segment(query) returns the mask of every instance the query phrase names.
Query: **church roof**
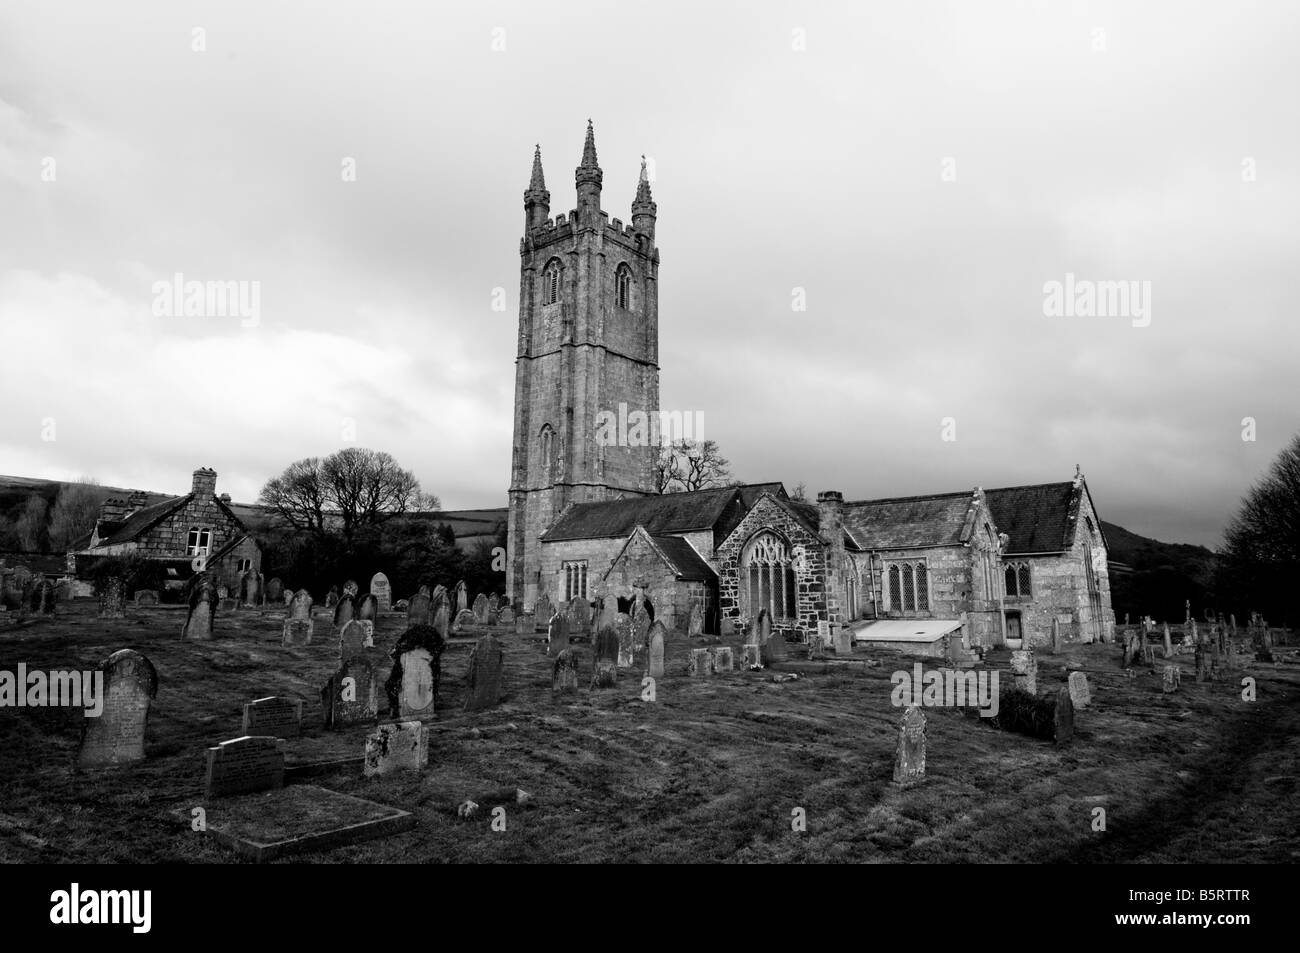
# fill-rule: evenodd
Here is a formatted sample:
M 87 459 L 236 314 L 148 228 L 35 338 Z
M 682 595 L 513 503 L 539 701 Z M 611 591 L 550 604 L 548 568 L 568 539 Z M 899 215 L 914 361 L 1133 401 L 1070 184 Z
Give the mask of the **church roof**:
M 546 542 L 580 539 L 626 537 L 639 524 L 653 537 L 708 530 L 725 533 L 732 528 L 720 524 L 738 520 L 764 492 L 785 494 L 781 483 L 768 483 L 638 497 L 602 502 L 575 504 L 564 511 L 555 524 L 541 538 Z M 728 513 L 729 506 L 738 501 L 741 505 Z
M 848 502 L 844 503 L 844 521 L 847 532 L 862 550 L 877 550 L 915 548 L 964 544 L 966 537 L 973 491 L 968 491 L 922 496 Z
M 1082 494 L 1087 490 L 1081 478 L 1077 483 L 1072 481 L 985 490 L 985 495 L 999 530 L 1011 538 L 1005 550 L 1006 555 L 1060 552 L 1072 546 Z
M 710 581 L 716 578 L 716 574 L 712 568 L 685 538 L 671 536 L 657 536 L 652 539 L 676 571 L 678 578 L 685 580 Z

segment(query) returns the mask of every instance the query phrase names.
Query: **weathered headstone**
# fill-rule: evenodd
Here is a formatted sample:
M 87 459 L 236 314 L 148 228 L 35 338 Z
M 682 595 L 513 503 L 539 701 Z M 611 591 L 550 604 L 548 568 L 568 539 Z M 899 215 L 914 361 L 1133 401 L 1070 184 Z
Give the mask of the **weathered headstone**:
M 469 608 L 467 587 L 465 582 L 462 580 L 457 583 L 455 590 L 455 611 L 458 613 Z
M 357 606 L 356 615 L 357 619 L 373 622 L 377 620 L 379 605 L 378 601 L 373 593 L 366 593 L 360 600 Z
M 714 669 L 717 673 L 730 672 L 734 670 L 734 656 L 732 648 L 728 646 L 717 646 L 713 651 L 713 661 Z
M 487 597 L 482 593 L 480 593 L 474 598 L 472 611 L 476 623 L 480 625 L 487 624 L 489 608 Z
M 767 608 L 762 608 L 759 613 L 753 630 L 755 635 L 756 644 L 765 645 L 772 635 L 772 625 L 770 613 Z
M 432 625 L 431 597 L 427 595 L 418 593 L 408 601 L 406 613 L 407 625 Z
M 557 655 L 553 666 L 552 681 L 552 691 L 556 694 L 572 694 L 577 692 L 579 684 L 578 658 L 571 649 L 563 649 Z
M 362 723 L 374 722 L 378 713 L 378 682 L 374 664 L 369 656 L 354 656 L 342 661 L 338 670 L 326 683 L 322 691 L 322 701 L 325 717 L 325 726 L 333 728 Z
M 709 648 L 692 648 L 690 651 L 688 672 L 691 677 L 698 677 L 709 676 L 715 673 L 715 659 L 713 651 Z
M 619 668 L 631 668 L 635 662 L 635 652 L 633 638 L 633 629 L 631 617 L 624 613 L 617 613 L 614 622 L 614 626 L 619 642 L 619 649 L 617 663 Z
M 655 679 L 664 677 L 664 660 L 666 629 L 662 622 L 656 620 L 648 629 L 648 640 L 649 644 L 648 657 L 648 674 Z
M 1202 683 L 1211 681 L 1211 674 L 1209 670 L 1209 659 L 1205 644 L 1198 642 L 1195 647 L 1195 655 L 1196 681 Z
M 649 631 L 652 623 L 648 613 L 642 611 L 636 613 L 632 618 L 632 637 L 634 660 L 634 667 L 645 669 L 646 657 L 649 647 Z
M 217 588 L 217 592 L 219 600 L 225 600 L 230 598 L 230 589 L 226 586 L 222 585 Z
M 725 639 L 732 638 L 737 634 L 737 625 L 736 620 L 730 617 L 727 617 L 720 620 L 719 629 L 720 627 L 720 636 Z
M 595 656 L 595 664 L 593 676 L 593 688 L 606 688 L 615 687 L 617 683 L 617 666 L 619 647 L 617 631 L 611 626 L 604 626 L 597 631 L 594 642 Z
M 1181 670 L 1179 666 L 1173 665 L 1167 665 L 1163 667 L 1162 680 L 1162 691 L 1167 694 L 1176 692 L 1180 688 L 1181 682 Z
M 207 749 L 205 797 L 210 799 L 263 790 L 278 789 L 283 786 L 284 772 L 284 755 L 280 739 L 270 736 L 243 736 Z
M 496 706 L 500 700 L 504 653 L 499 641 L 493 635 L 484 635 L 477 643 L 471 655 L 468 672 L 468 690 L 464 710 L 468 712 L 484 710 Z
M 516 619 L 513 609 L 509 605 L 499 609 L 497 615 L 497 620 L 499 624 L 513 626 Z
M 813 633 L 809 639 L 809 658 L 812 660 L 824 660 L 826 656 L 823 636 L 819 633 Z
M 893 779 L 893 783 L 901 787 L 905 787 L 924 779 L 926 764 L 926 719 L 919 706 L 908 706 L 901 719 Z
M 302 699 L 279 696 L 268 696 L 244 704 L 242 730 L 245 735 L 254 736 L 270 736 L 282 738 L 292 738 L 299 737 L 301 733 Z
M 303 588 L 292 594 L 291 600 L 288 604 L 289 613 L 288 618 L 295 619 L 310 620 L 314 601 L 307 589 Z
M 567 605 L 567 611 L 569 619 L 569 630 L 571 636 L 588 636 L 591 631 L 591 607 L 585 598 L 575 596 Z
M 428 765 L 428 728 L 417 721 L 404 721 L 380 725 L 375 731 L 366 736 L 363 773 L 367 777 L 388 774 L 404 770 L 419 771 Z
M 1071 739 L 1073 733 L 1074 717 L 1074 709 L 1068 689 L 1063 687 L 1058 690 L 1055 694 L 1047 697 L 1054 700 L 1053 717 L 1053 733 L 1052 740 L 1059 744 L 1063 744 Z
M 697 602 L 691 604 L 687 622 L 687 635 L 693 637 L 699 636 L 703 634 L 703 610 L 699 603 Z
M 159 593 L 155 590 L 140 590 L 134 593 L 134 600 L 137 606 L 146 607 L 150 607 L 157 606 L 160 601 Z
M 264 597 L 261 574 L 247 571 L 241 577 L 240 603 L 245 606 L 254 607 L 262 604 Z
M 336 607 L 340 599 L 340 595 L 337 587 L 331 587 L 325 599 L 325 607 L 328 609 L 332 609 Z
M 487 602 L 489 611 L 494 612 L 499 610 L 500 602 L 499 597 L 494 592 L 488 596 Z
M 1163 642 L 1164 658 L 1168 659 L 1174 654 L 1171 640 L 1171 636 L 1168 624 L 1164 622 L 1162 632 Z
M 1089 685 L 1085 673 L 1080 671 L 1070 672 L 1068 679 L 1068 690 L 1074 709 L 1080 710 L 1089 706 L 1091 699 Z
M 444 641 L 450 636 L 451 629 L 450 616 L 450 603 L 445 589 L 439 585 L 431 598 L 432 625 L 439 633 Z
M 779 631 L 774 631 L 760 646 L 762 658 L 765 665 L 780 661 L 786 658 L 788 653 L 788 647 L 784 635 Z
M 373 624 L 363 620 L 353 619 L 344 625 L 339 634 L 339 660 L 344 661 L 353 657 L 365 654 L 365 650 L 373 647 Z
M 387 576 L 381 572 L 376 572 L 370 582 L 369 593 L 374 596 L 378 604 L 378 608 L 383 611 L 390 611 L 392 607 L 392 590 Z
M 156 671 L 147 657 L 131 649 L 124 649 L 112 654 L 100 664 L 99 669 L 105 674 L 102 695 L 102 710 L 99 716 L 84 718 L 78 763 L 81 768 L 95 768 L 140 760 L 145 757 L 144 740 L 151 701 L 157 695 L 158 679 Z
M 213 627 L 218 605 L 216 589 L 207 577 L 199 577 L 190 592 L 187 618 L 181 629 L 181 639 L 204 641 L 213 639 Z
M 294 595 L 292 592 L 286 590 L 282 592 L 282 599 L 286 608 L 291 606 L 293 601 Z
M 1031 695 L 1037 695 L 1037 663 L 1033 649 L 1012 650 L 1010 663 L 1015 687 L 1027 692 Z
M 568 632 L 568 620 L 566 615 L 557 612 L 551 618 L 548 627 L 548 652 L 553 656 L 557 656 L 568 648 L 569 643 Z
M 333 625 L 337 631 L 344 625 L 355 617 L 355 604 L 352 597 L 345 594 L 339 600 L 334 608 Z
M 451 630 L 454 635 L 463 632 L 466 627 L 476 624 L 476 618 L 473 612 L 469 610 L 462 610 L 456 614 Z
M 837 657 L 844 658 L 851 656 L 853 649 L 853 632 L 845 626 L 832 624 L 831 629 L 834 640 Z
M 396 660 L 385 687 L 391 715 L 395 717 L 426 717 L 435 715 L 439 686 L 441 658 L 444 646 L 442 639 L 436 629 L 426 626 L 414 626 L 405 631 L 390 654 Z
M 125 618 L 125 584 L 123 578 L 112 576 L 102 580 L 99 601 L 99 619 L 116 619 Z
M 305 646 L 311 644 L 314 631 L 314 621 L 309 619 L 297 619 L 291 618 L 285 620 L 282 625 L 282 646 Z
M 543 591 L 537 599 L 534 606 L 534 615 L 536 619 L 541 620 L 549 621 L 555 613 L 554 607 L 547 593 Z
M 279 603 L 283 601 L 284 587 L 282 581 L 278 577 L 274 577 L 266 584 L 266 598 L 269 603 Z

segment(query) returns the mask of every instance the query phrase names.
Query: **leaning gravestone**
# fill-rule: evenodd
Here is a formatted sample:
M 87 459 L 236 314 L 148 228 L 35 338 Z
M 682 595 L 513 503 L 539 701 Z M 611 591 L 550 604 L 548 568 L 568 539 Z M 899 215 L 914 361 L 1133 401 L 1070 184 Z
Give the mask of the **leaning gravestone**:
M 563 614 L 556 613 L 550 620 L 548 627 L 548 651 L 552 656 L 556 656 L 568 648 L 568 618 Z
M 468 673 L 468 691 L 464 710 L 468 712 L 484 710 L 496 706 L 500 700 L 504 650 L 493 635 L 485 635 L 477 643 L 471 655 Z
M 1089 684 L 1085 673 L 1077 671 L 1069 673 L 1068 680 L 1068 690 L 1074 709 L 1079 710 L 1087 708 L 1091 701 Z
M 353 597 L 345 595 L 336 603 L 333 619 L 333 624 L 336 630 L 340 628 L 355 617 L 355 607 Z
M 434 717 L 438 696 L 441 660 L 444 644 L 437 630 L 428 626 L 416 626 L 405 630 L 390 654 L 395 661 L 385 688 L 391 717 L 413 718 Z
M 281 738 L 297 738 L 301 733 L 302 699 L 278 696 L 270 696 L 249 702 L 244 704 L 242 730 L 245 735 L 254 736 L 271 736 Z
M 666 629 L 662 622 L 656 621 L 651 626 L 648 632 L 649 649 L 648 674 L 653 678 L 664 678 L 664 657 Z
M 357 606 L 356 614 L 356 618 L 365 621 L 369 621 L 373 622 L 377 620 L 379 604 L 377 599 L 373 593 L 368 593 L 361 598 Z
M 578 692 L 579 682 L 578 659 L 571 649 L 564 649 L 557 655 L 553 666 L 552 681 L 552 693 L 557 694 L 572 694 Z
M 384 573 L 378 572 L 370 580 L 369 593 L 374 596 L 377 601 L 379 610 L 390 611 L 392 607 L 392 593 L 391 586 L 387 577 Z
M 266 584 L 266 600 L 271 603 L 279 603 L 283 601 L 284 587 L 282 582 L 278 577 L 274 577 Z
M 688 636 L 695 637 L 703 634 L 703 612 L 699 603 L 692 603 L 688 616 L 687 627 L 687 632 Z
M 205 641 L 213 638 L 213 626 L 218 604 L 217 594 L 209 579 L 204 578 L 191 590 L 189 601 L 189 609 L 186 621 L 182 626 L 181 635 L 182 639 Z
M 481 592 L 474 600 L 473 605 L 473 614 L 475 622 L 480 625 L 486 624 L 488 620 L 488 615 L 489 609 L 488 600 Z
M 732 648 L 728 646 L 717 646 L 713 651 L 713 665 L 716 673 L 730 672 L 734 670 L 734 656 Z
M 611 625 L 599 629 L 594 640 L 595 658 L 595 667 L 593 675 L 593 688 L 608 688 L 615 687 L 617 683 L 617 665 L 619 646 L 617 633 Z
M 634 664 L 635 649 L 634 645 L 632 620 L 626 613 L 617 613 L 614 622 L 614 626 L 619 642 L 619 649 L 617 663 L 619 668 L 631 668 Z
M 278 789 L 283 786 L 284 772 L 284 756 L 280 740 L 270 736 L 246 736 L 224 742 L 207 749 L 207 761 L 205 797 L 210 799 L 263 790 Z
M 901 787 L 923 780 L 926 766 L 926 718 L 918 706 L 907 707 L 901 720 L 893 778 L 893 783 Z
M 428 764 L 428 728 L 417 721 L 405 721 L 381 725 L 365 739 L 363 774 L 367 777 L 382 775 L 404 770 L 420 771 Z
M 1011 654 L 1011 670 L 1015 687 L 1027 692 L 1031 695 L 1037 695 L 1037 663 L 1032 649 L 1024 649 L 1020 650 L 1013 650 Z
M 1163 692 L 1167 694 L 1176 692 L 1180 688 L 1181 680 L 1181 669 L 1175 665 L 1166 665 L 1163 670 L 1162 685 Z
M 374 723 L 378 713 L 378 685 L 374 665 L 368 656 L 354 656 L 342 661 L 338 670 L 326 683 L 322 691 L 322 700 L 326 727 L 333 728 L 363 723 Z
M 119 577 L 113 576 L 102 581 L 99 603 L 99 619 L 116 619 L 125 618 L 125 587 L 124 580 Z
M 414 625 L 432 625 L 431 599 L 429 595 L 418 593 L 409 600 L 407 608 L 407 627 Z
M 339 651 L 339 659 L 342 661 L 365 654 L 365 650 L 373 647 L 373 628 L 364 621 L 354 619 L 346 624 L 340 632 Z
M 78 759 L 80 768 L 95 768 L 121 764 L 143 759 L 146 727 L 151 701 L 157 695 L 158 679 L 156 671 L 147 657 L 131 649 L 124 649 L 112 654 L 100 664 L 99 668 L 104 674 L 101 715 L 83 719 L 83 731 Z

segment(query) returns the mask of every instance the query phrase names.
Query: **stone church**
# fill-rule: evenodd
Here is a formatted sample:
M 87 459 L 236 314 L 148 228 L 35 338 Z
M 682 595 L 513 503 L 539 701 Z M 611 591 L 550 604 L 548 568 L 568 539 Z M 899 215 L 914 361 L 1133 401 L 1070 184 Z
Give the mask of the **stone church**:
M 1113 629 L 1104 534 L 1082 473 L 1060 483 L 848 502 L 836 489 L 819 493 L 815 503 L 792 499 L 779 481 L 661 495 L 655 493 L 655 442 L 597 440 L 597 419 L 622 408 L 657 418 L 659 413 L 657 208 L 643 161 L 627 224 L 602 210 L 602 175 L 590 121 L 576 175 L 577 208 L 552 218 L 539 146 L 524 199 L 513 451 L 508 513 L 508 591 L 517 604 L 532 605 L 543 592 L 553 604 L 577 598 L 642 596 L 666 624 L 682 628 L 692 607 L 701 608 L 708 631 L 751 625 L 765 607 L 776 629 L 795 640 L 831 626 L 848 626 L 856 641 L 933 651 L 1046 641 L 1055 629 L 1067 641 L 1110 639 Z

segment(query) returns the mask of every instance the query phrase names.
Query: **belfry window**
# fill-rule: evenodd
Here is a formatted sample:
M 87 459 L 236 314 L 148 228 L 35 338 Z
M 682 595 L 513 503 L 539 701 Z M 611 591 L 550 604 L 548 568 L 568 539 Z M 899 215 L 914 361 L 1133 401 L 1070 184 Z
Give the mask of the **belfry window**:
M 558 262 L 552 262 L 546 269 L 543 275 L 543 300 L 546 305 L 557 303 L 559 299 L 560 279 L 560 268 Z
M 631 271 L 626 265 L 620 265 L 617 271 L 615 280 L 616 290 L 616 303 L 619 308 L 626 309 L 631 308 Z

